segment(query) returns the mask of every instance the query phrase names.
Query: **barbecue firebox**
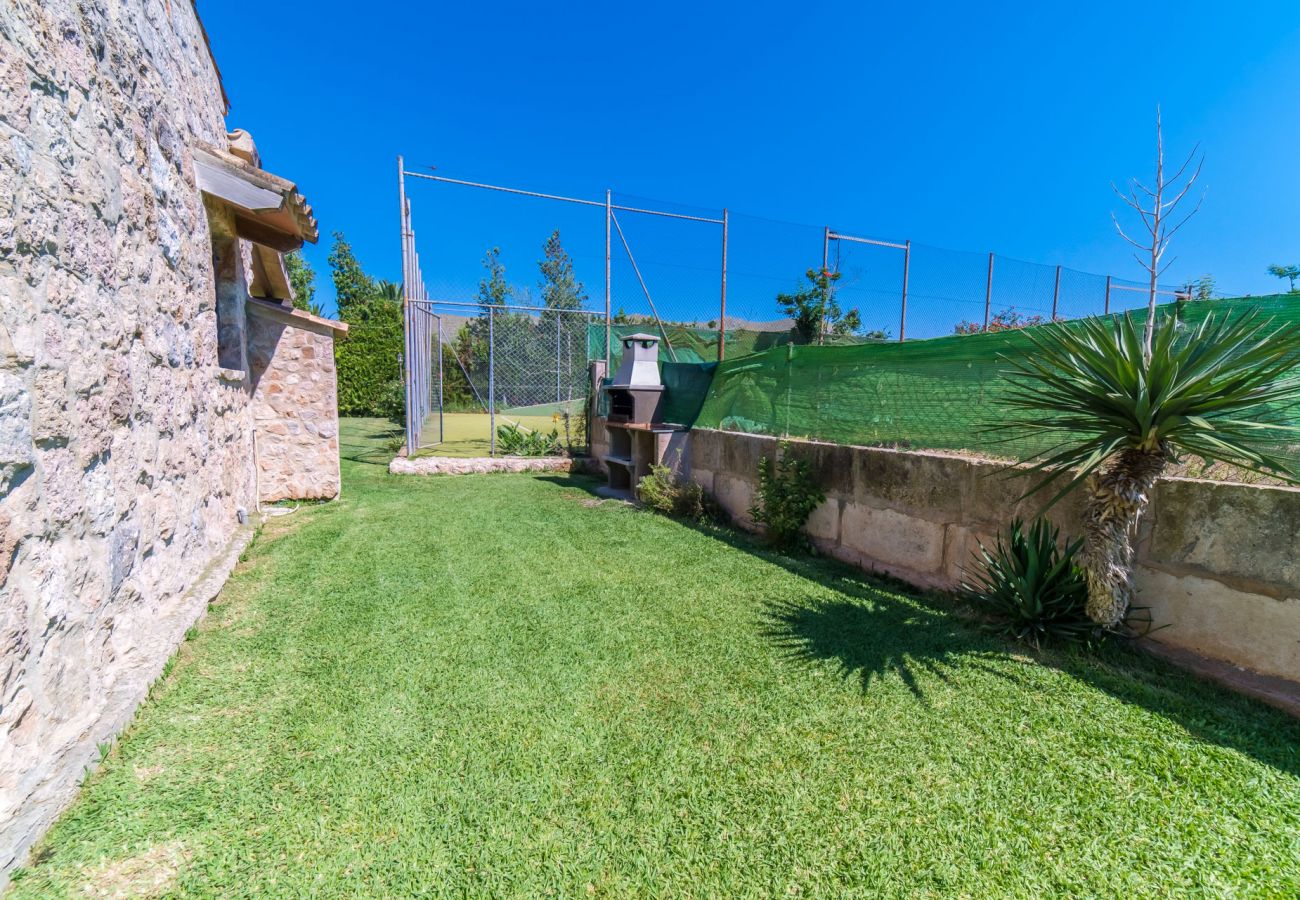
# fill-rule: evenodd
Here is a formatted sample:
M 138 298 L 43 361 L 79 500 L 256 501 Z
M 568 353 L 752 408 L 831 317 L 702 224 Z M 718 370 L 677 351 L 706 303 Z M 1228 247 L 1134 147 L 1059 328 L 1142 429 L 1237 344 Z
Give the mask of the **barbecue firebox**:
M 643 332 L 623 338 L 624 353 L 619 369 L 606 388 L 610 398 L 608 422 L 647 424 L 658 420 L 664 388 L 660 379 L 658 364 L 658 337 Z
M 606 426 L 609 450 L 604 457 L 611 490 L 629 493 L 643 475 L 649 474 L 651 467 L 662 462 L 674 435 L 685 431 L 684 427 L 662 422 L 662 412 L 665 389 L 660 377 L 658 358 L 658 336 L 640 333 L 623 337 L 623 356 L 618 370 L 604 388 L 610 398 Z

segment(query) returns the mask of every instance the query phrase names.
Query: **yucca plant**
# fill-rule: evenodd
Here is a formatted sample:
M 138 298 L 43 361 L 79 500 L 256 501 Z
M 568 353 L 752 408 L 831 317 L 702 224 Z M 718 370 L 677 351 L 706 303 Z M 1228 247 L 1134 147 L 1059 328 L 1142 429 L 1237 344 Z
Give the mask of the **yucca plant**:
M 1058 529 L 1040 517 L 1026 528 L 1020 519 L 1014 520 L 1005 536 L 1000 534 L 993 548 L 979 544 L 979 564 L 961 586 L 961 594 L 974 606 L 990 616 L 994 630 L 1037 647 L 1045 637 L 1080 642 L 1089 640 L 1098 629 L 1087 614 L 1087 584 L 1085 576 L 1076 559 L 1082 540 L 1061 545 Z
M 1006 426 L 1051 438 L 1053 448 L 1025 459 L 1041 478 L 1029 493 L 1065 480 L 1052 502 L 1087 481 L 1082 561 L 1088 577 L 1088 615 L 1101 626 L 1114 627 L 1124 620 L 1132 598 L 1133 537 L 1155 480 L 1175 456 L 1186 453 L 1296 480 L 1291 464 L 1278 452 L 1300 440 L 1300 430 L 1289 425 L 1300 397 L 1300 380 L 1294 372 L 1300 353 L 1300 329 L 1274 326 L 1255 310 L 1239 314 L 1210 314 L 1196 328 L 1183 325 L 1174 313 L 1158 314 L 1149 354 L 1144 351 L 1143 328 L 1130 315 L 1049 326 L 1024 332 L 1037 352 L 1007 360 L 1014 385 L 1006 402 L 1016 412 Z

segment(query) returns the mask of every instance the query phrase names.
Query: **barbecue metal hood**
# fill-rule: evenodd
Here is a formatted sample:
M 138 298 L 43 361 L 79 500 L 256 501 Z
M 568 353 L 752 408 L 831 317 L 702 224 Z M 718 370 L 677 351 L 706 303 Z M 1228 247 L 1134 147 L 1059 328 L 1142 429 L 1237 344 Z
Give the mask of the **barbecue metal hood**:
M 658 364 L 658 336 L 645 333 L 636 333 L 622 338 L 624 350 L 619 368 L 608 385 L 609 388 L 633 388 L 647 390 L 663 390 Z

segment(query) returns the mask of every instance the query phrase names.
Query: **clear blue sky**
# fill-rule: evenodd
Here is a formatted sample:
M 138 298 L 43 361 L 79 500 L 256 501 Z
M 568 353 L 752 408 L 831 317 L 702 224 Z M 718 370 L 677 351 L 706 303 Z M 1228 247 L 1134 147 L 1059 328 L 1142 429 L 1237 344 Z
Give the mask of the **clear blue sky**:
M 315 208 L 323 232 L 346 231 L 364 265 L 379 277 L 400 277 L 394 157 L 404 152 L 409 166 L 436 165 L 442 174 L 598 199 L 605 190 L 805 224 L 803 229 L 740 223 L 733 234 L 734 312 L 761 314 L 760 296 L 794 286 L 801 269 L 820 263 L 820 226 L 1137 278 L 1141 273 L 1110 226 L 1110 181 L 1149 175 L 1153 162 L 1153 112 L 1161 102 L 1172 156 L 1200 141 L 1205 154 L 1205 208 L 1177 239 L 1171 283 L 1208 272 L 1230 293 L 1269 293 L 1281 284 L 1263 271 L 1269 263 L 1300 261 L 1300 2 L 1010 3 L 749 3 L 739 7 L 695 3 L 613 4 L 250 2 L 201 0 L 200 8 L 232 102 L 229 124 L 253 132 L 268 168 L 296 181 Z M 426 183 L 412 188 L 417 230 L 431 289 L 470 291 L 485 246 L 500 244 L 513 281 L 535 285 L 534 259 L 547 230 L 560 226 L 594 301 L 600 300 L 603 220 L 598 212 L 548 207 Z M 624 222 L 661 303 L 681 317 L 708 319 L 718 236 L 706 226 Z M 950 269 L 978 282 L 978 257 L 922 260 L 922 279 Z M 307 254 L 319 271 L 320 295 L 332 306 L 324 240 Z M 896 259 L 862 256 L 862 268 L 896 273 Z M 630 272 L 618 270 L 619 300 L 634 297 Z

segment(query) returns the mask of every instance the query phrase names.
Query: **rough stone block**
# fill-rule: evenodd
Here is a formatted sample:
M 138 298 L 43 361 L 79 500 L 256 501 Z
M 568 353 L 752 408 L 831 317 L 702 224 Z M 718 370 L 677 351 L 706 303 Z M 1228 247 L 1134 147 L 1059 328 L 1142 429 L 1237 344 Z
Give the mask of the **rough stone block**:
M 965 478 L 970 463 L 960 458 L 869 448 L 854 448 L 854 497 L 856 502 L 906 511 L 915 515 L 940 521 L 961 521 L 963 513 Z
M 1082 489 L 1075 490 L 1048 509 L 1048 504 L 1063 484 L 1047 488 L 1028 496 L 1023 496 L 1038 482 L 1019 469 L 1008 469 L 1005 465 L 983 460 L 971 460 L 964 481 L 964 487 L 967 499 L 963 512 L 962 522 L 991 531 L 998 531 L 1017 517 L 1028 522 L 1043 513 L 1068 536 L 1078 536 L 1084 496 Z
M 722 466 L 722 445 L 727 436 L 721 432 L 709 429 L 693 429 L 691 433 L 690 453 L 692 467 L 697 466 L 707 470 L 716 471 Z
M 1158 483 L 1150 515 L 1151 534 L 1139 559 L 1164 567 L 1187 567 L 1234 580 L 1240 588 L 1257 591 L 1263 588 L 1277 595 L 1300 597 L 1300 491 L 1292 488 L 1244 486 L 1180 479 L 1166 479 Z
M 787 446 L 787 452 L 791 457 L 808 462 L 819 484 L 827 495 L 844 499 L 853 499 L 855 491 L 855 473 L 854 458 L 860 449 L 844 445 L 839 445 L 822 442 L 792 441 Z
M 719 471 L 725 471 L 732 476 L 748 480 L 756 480 L 758 476 L 760 458 L 776 458 L 778 451 L 778 441 L 774 438 L 764 436 L 727 433 L 722 446 L 722 457 Z
M 864 557 L 892 568 L 901 568 L 932 575 L 942 573 L 943 567 L 946 526 L 888 509 L 877 509 L 857 503 L 847 503 L 841 517 L 841 543 L 858 552 Z
M 992 547 L 996 540 L 995 533 L 955 525 L 948 528 L 945 540 L 943 573 L 946 584 L 953 588 L 958 587 L 980 564 L 979 548 L 981 543 L 986 547 Z
M 1218 659 L 1228 660 L 1258 673 L 1300 681 L 1300 598 L 1279 599 L 1233 589 L 1217 580 L 1190 575 L 1176 575 L 1145 567 L 1138 567 L 1136 604 L 1149 607 L 1154 626 L 1165 626 L 1155 635 L 1160 641 Z
M 755 500 L 755 483 L 735 476 L 727 472 L 716 472 L 713 479 L 713 493 L 715 498 L 732 519 L 745 528 L 752 529 L 755 524 L 749 511 Z
M 689 475 L 691 481 L 697 484 L 706 492 L 710 494 L 714 494 L 714 484 L 715 476 L 713 472 L 692 464 Z
M 820 541 L 838 542 L 840 537 L 841 500 L 831 497 L 819 505 L 811 514 L 806 524 L 805 529 L 810 536 Z

